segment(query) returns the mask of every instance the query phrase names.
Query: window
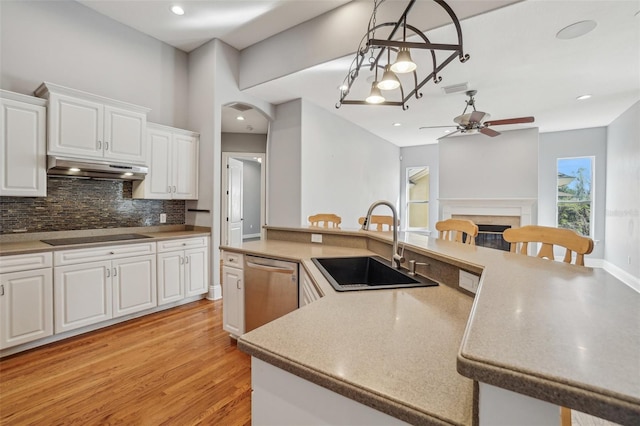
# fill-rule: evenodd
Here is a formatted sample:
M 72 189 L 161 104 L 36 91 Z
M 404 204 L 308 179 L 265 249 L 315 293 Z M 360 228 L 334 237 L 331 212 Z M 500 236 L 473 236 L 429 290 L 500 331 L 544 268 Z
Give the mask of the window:
M 593 169 L 594 157 L 576 157 L 558 159 L 557 164 L 557 227 L 571 229 L 585 236 L 593 236 Z
M 429 188 L 430 180 L 428 167 L 409 167 L 406 173 L 406 193 L 407 204 L 406 208 L 407 226 L 408 229 L 427 229 L 429 224 Z

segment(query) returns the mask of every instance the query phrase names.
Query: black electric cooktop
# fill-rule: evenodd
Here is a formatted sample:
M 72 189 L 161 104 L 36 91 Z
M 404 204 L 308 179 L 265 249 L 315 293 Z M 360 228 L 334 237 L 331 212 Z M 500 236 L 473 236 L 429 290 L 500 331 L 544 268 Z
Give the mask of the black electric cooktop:
M 53 246 L 82 244 L 105 242 L 120 241 L 150 238 L 152 237 L 139 234 L 117 234 L 115 235 L 108 235 L 94 236 L 82 237 L 68 238 L 44 240 L 41 240 L 42 242 Z

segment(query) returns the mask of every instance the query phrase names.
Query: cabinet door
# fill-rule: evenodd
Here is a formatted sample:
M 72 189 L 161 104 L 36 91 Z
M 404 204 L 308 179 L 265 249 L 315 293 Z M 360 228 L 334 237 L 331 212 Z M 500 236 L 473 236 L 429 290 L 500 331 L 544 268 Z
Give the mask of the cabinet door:
M 102 261 L 58 267 L 54 267 L 54 316 L 55 334 L 104 321 L 112 318 L 112 294 L 111 261 Z
M 244 295 L 243 270 L 226 266 L 223 266 L 223 329 L 232 335 L 239 336 L 244 333 Z
M 182 251 L 160 253 L 157 255 L 158 263 L 157 285 L 158 297 L 158 305 L 162 305 L 168 303 L 178 301 L 185 297 L 184 284 L 184 255 Z
M 197 137 L 174 134 L 172 154 L 173 158 L 173 199 L 197 199 L 198 195 L 198 157 L 199 141 Z
M 188 250 L 184 252 L 185 263 L 184 267 L 185 271 L 185 277 L 186 297 L 207 293 L 208 289 L 208 252 L 207 248 L 202 248 L 200 249 L 196 249 Z
M 10 99 L 0 99 L 0 130 L 0 164 L 3 170 L 0 174 L 0 196 L 13 196 L 42 197 L 46 196 L 46 107 L 35 105 Z
M 170 199 L 172 194 L 171 155 L 172 133 L 160 130 L 148 128 L 147 131 L 147 144 L 149 164 L 149 173 L 145 178 L 143 182 L 138 183 L 134 183 L 134 197 L 138 198 L 153 199 Z
M 147 255 L 124 259 L 112 260 L 112 267 L 113 293 L 113 316 L 117 317 L 145 310 L 157 306 L 156 279 L 156 255 Z
M 144 114 L 117 108 L 110 106 L 104 106 L 105 117 L 104 124 L 104 157 L 115 160 L 120 160 L 129 163 L 145 163 L 145 152 L 146 140 L 145 136 L 146 128 L 146 115 Z
M 48 154 L 62 154 L 75 157 L 94 158 L 103 158 L 103 122 L 104 108 L 102 104 L 69 96 L 52 93 L 50 96 L 48 114 L 49 137 Z
M 35 270 L 16 272 L 4 274 L 0 274 L 0 349 L 3 349 L 53 335 L 53 284 L 51 267 Z

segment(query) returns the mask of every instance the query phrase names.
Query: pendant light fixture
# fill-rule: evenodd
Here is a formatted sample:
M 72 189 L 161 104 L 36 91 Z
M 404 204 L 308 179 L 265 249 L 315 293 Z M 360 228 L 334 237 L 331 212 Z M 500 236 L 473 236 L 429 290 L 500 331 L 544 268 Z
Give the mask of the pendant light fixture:
M 390 69 L 395 73 L 407 73 L 412 72 L 416 70 L 417 66 L 413 61 L 411 57 L 409 49 L 403 46 L 398 53 L 396 61 L 391 65 Z
M 433 43 L 418 27 L 426 25 L 417 18 L 408 16 L 417 0 L 404 0 L 407 4 L 400 18 L 394 22 L 376 23 L 378 9 L 386 0 L 373 0 L 374 7 L 368 27 L 341 87 L 339 100 L 336 105 L 336 109 L 343 105 L 367 105 L 371 104 L 401 106 L 403 110 L 409 109 L 407 103 L 413 96 L 417 99 L 422 97 L 421 88 L 430 80 L 437 84 L 443 79 L 439 73 L 457 57 L 463 63 L 469 59 L 469 55 L 463 52 L 462 32 L 459 20 L 449 5 L 443 0 L 431 0 L 435 6 L 444 9 L 455 27 L 457 38 L 453 43 Z M 375 78 L 368 97 L 363 100 L 348 99 L 352 88 L 364 66 L 375 72 Z M 412 56 L 412 52 L 414 57 L 423 57 L 420 70 Z M 406 95 L 403 85 L 412 85 L 411 89 Z M 378 67 L 383 72 L 382 79 L 378 80 Z M 436 53 L 441 51 L 449 54 L 444 58 Z M 377 37 L 375 32 L 384 33 L 384 37 Z M 425 67 L 422 63 L 433 65 L 431 69 Z M 424 77 L 418 78 L 418 70 Z M 402 31 L 400 39 L 396 33 Z M 388 3 L 398 4 L 400 0 Z M 393 55 L 395 60 L 391 61 Z M 381 91 L 385 92 L 384 97 Z
M 365 100 L 367 103 L 372 104 L 378 104 L 382 103 L 386 100 L 385 99 L 382 95 L 379 87 L 379 83 L 377 81 L 373 81 L 371 89 L 370 94 Z

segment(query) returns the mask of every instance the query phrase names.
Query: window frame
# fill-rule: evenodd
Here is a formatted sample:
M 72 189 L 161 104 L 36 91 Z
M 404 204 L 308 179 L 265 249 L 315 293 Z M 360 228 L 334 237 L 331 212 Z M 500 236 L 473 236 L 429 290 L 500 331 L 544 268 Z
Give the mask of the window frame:
M 582 155 L 580 156 L 576 156 L 560 157 L 556 158 L 556 177 L 555 212 L 555 226 L 561 228 L 559 221 L 559 208 L 562 203 L 559 196 L 558 175 L 560 172 L 560 162 L 564 160 L 574 160 L 589 159 L 590 165 L 589 197 L 590 208 L 589 219 L 589 233 L 583 236 L 594 238 L 595 232 L 595 222 L 596 188 L 596 155 Z M 574 229 L 572 228 L 562 228 L 565 229 Z
M 405 206 L 404 204 L 406 222 L 405 229 L 408 231 L 429 231 L 429 217 L 430 197 L 431 193 L 430 188 L 431 179 L 429 166 L 423 165 L 421 166 L 410 166 L 405 168 L 404 180 L 405 184 Z M 429 177 L 429 183 L 427 187 L 427 200 L 411 200 L 410 194 L 411 184 L 410 179 L 411 173 L 417 169 L 426 170 L 426 172 Z M 424 227 L 411 227 L 410 206 L 413 204 L 423 204 L 427 206 L 427 222 Z

